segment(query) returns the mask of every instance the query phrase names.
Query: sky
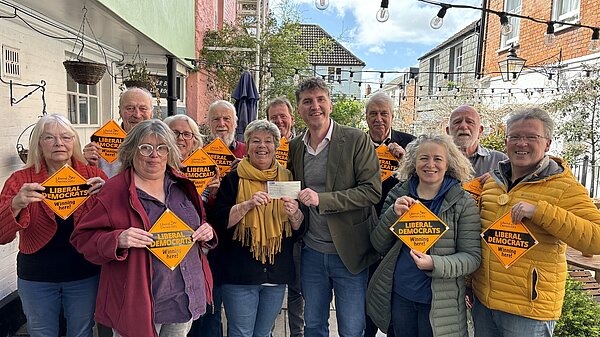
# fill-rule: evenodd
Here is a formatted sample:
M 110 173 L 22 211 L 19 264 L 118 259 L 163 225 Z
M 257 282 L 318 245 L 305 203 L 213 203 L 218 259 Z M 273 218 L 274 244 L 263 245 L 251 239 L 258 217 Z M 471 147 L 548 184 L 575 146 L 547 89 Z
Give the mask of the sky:
M 315 0 L 295 0 L 298 4 L 302 23 L 317 24 L 335 38 L 356 56 L 366 63 L 365 70 L 390 71 L 405 71 L 412 66 L 418 66 L 418 58 L 481 16 L 481 12 L 477 10 L 453 8 L 449 9 L 444 18 L 443 26 L 436 31 L 430 27 L 430 20 L 437 14 L 440 7 L 415 0 L 389 0 L 389 18 L 387 22 L 381 23 L 376 20 L 376 14 L 381 5 L 381 0 L 329 0 L 329 7 L 322 11 L 317 9 L 314 4 Z M 442 2 L 477 6 L 481 7 L 481 0 L 443 0 Z M 376 82 L 379 77 L 379 73 L 363 73 L 363 80 Z M 270 7 L 277 9 L 281 0 L 270 0 Z M 386 82 L 394 78 L 399 74 L 385 74 Z

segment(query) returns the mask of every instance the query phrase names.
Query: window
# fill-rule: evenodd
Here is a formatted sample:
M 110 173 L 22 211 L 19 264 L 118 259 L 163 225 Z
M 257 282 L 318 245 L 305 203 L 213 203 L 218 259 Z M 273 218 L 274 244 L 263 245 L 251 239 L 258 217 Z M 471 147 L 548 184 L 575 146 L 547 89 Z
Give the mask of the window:
M 84 85 L 76 83 L 71 77 L 67 75 L 67 95 L 69 119 L 72 124 L 83 125 L 95 125 L 99 124 L 99 112 L 98 85 Z
M 342 69 L 338 67 L 328 67 L 328 81 L 329 83 L 336 82 L 341 82 L 341 77 Z
M 439 56 L 437 56 L 430 59 L 430 63 L 429 86 L 428 92 L 430 96 L 431 95 L 437 90 L 438 84 L 439 83 L 438 79 L 440 72 L 440 63 Z
M 558 21 L 571 22 L 575 22 L 579 20 L 580 4 L 580 0 L 553 0 L 552 13 L 552 20 Z
M 455 46 L 450 49 L 450 54 L 449 81 L 452 81 L 456 85 L 460 84 L 462 80 L 463 62 L 463 48 L 462 43 Z
M 508 16 L 509 22 L 512 26 L 512 31 L 510 34 L 506 35 L 501 34 L 501 48 L 507 47 L 513 44 L 517 44 L 519 39 L 520 23 L 520 19 L 518 18 Z M 505 12 L 513 14 L 521 14 L 521 0 L 505 0 Z

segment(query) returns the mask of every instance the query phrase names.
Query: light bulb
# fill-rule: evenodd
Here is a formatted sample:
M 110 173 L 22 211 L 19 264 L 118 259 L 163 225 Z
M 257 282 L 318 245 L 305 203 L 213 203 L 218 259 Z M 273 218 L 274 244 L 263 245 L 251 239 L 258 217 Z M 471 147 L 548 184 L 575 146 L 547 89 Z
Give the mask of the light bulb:
M 600 29 L 596 28 L 594 30 L 593 28 L 593 33 L 589 44 L 588 47 L 589 51 L 593 52 L 597 52 L 600 51 Z
M 438 29 L 442 27 L 443 23 L 443 18 L 441 18 L 437 16 L 435 16 L 430 22 L 430 24 L 431 28 L 436 29 Z
M 504 36 L 511 34 L 513 30 L 513 26 L 509 23 L 508 23 L 501 25 L 501 34 L 506 35 Z
M 430 21 L 430 24 L 431 28 L 436 29 L 440 29 L 443 24 L 443 19 L 446 13 L 447 9 L 447 7 L 446 6 L 442 6 L 435 17 Z
M 379 22 L 386 22 L 389 18 L 389 12 L 388 8 L 382 7 L 380 7 L 376 14 L 376 17 Z
M 320 10 L 324 10 L 328 8 L 329 4 L 329 0 L 315 0 L 315 4 L 316 8 Z
M 557 40 L 557 39 L 556 35 L 552 34 L 545 34 L 544 37 L 544 44 L 548 47 L 553 47 Z

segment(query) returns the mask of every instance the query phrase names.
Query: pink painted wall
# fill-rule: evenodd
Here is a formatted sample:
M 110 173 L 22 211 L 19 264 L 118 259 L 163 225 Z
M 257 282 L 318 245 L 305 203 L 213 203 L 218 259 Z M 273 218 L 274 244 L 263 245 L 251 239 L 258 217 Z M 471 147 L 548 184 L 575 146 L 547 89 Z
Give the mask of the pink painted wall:
M 195 42 L 196 48 L 196 58 L 199 58 L 199 52 L 202 48 L 203 38 L 205 31 L 213 29 L 222 28 L 223 22 L 234 23 L 236 18 L 236 12 L 237 4 L 236 0 L 196 0 L 195 19 L 196 25 L 195 29 L 196 35 Z M 203 123 L 206 119 L 206 115 L 208 107 L 212 102 L 218 99 L 218 93 L 210 92 L 207 86 L 207 80 L 209 75 L 207 71 L 202 70 L 197 72 L 192 72 L 188 77 L 186 83 L 186 88 L 187 94 L 186 98 L 187 114 L 199 123 Z M 215 15 L 215 10 L 217 10 L 218 15 Z

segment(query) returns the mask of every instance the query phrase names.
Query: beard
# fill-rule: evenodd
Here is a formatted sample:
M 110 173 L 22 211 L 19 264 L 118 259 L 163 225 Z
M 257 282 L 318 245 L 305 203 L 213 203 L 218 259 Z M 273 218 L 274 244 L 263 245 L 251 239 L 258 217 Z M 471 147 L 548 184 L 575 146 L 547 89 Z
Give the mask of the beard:
M 478 139 L 472 135 L 468 137 L 468 138 L 464 136 L 454 138 L 454 142 L 463 152 L 477 144 Z
M 209 143 L 216 139 L 217 138 L 221 138 L 223 141 L 228 147 L 232 145 L 235 140 L 235 135 L 234 133 L 230 133 L 225 136 L 216 135 L 212 134 L 207 138 L 209 138 L 207 143 Z

